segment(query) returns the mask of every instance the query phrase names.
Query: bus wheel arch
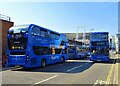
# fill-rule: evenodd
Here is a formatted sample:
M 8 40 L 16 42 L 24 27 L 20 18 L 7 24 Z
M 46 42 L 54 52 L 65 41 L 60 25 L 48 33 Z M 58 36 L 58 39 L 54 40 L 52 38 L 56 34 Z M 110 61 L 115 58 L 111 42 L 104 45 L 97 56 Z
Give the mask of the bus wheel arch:
M 44 57 L 41 61 L 41 67 L 44 68 L 47 64 L 47 62 L 45 58 Z

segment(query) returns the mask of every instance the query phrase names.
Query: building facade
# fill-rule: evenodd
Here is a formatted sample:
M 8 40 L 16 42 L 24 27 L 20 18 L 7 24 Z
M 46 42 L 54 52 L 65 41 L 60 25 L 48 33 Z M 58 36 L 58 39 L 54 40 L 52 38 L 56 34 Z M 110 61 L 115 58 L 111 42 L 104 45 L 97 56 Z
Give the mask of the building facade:
M 120 55 L 120 34 L 116 34 L 115 39 L 116 52 L 117 53 L 119 53 Z
M 0 40 L 1 38 L 0 43 L 0 49 L 2 49 L 0 55 L 2 55 L 5 51 L 6 53 L 7 43 L 7 35 L 8 29 L 14 25 L 14 22 L 11 22 L 10 18 L 11 20 L 11 18 L 7 16 L 3 15 L 0 14 L 0 26 L 2 34 L 1 32 L 0 35 Z
M 62 33 L 65 34 L 68 38 L 70 40 L 76 39 L 77 34 L 75 33 Z M 87 45 L 89 45 L 90 39 L 90 33 L 85 33 L 85 39 L 86 40 L 84 40 Z M 84 33 L 78 33 L 78 40 L 76 41 L 83 42 L 83 35 Z
M 115 36 L 111 36 L 110 39 L 109 44 L 111 49 L 114 50 L 116 49 L 116 43 Z

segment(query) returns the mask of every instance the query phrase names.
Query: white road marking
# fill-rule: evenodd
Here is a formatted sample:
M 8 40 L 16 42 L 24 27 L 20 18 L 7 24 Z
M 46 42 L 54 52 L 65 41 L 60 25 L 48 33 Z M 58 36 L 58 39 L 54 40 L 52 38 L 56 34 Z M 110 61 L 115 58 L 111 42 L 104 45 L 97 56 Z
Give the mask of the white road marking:
M 45 82 L 54 78 L 58 76 L 59 75 L 55 75 L 51 77 L 38 82 L 37 82 L 32 85 L 30 86 L 32 86 Z
M 105 83 L 109 84 L 111 84 L 106 81 L 100 80 L 96 80 L 93 86 L 98 86 L 104 84 L 107 84 Z M 105 86 L 106 86 L 107 85 L 105 85 Z
M 82 67 L 82 65 L 78 66 L 72 68 L 66 71 L 69 72 L 76 69 L 80 67 Z
M 98 84 L 99 80 L 96 80 L 93 86 L 96 86 L 94 85 Z

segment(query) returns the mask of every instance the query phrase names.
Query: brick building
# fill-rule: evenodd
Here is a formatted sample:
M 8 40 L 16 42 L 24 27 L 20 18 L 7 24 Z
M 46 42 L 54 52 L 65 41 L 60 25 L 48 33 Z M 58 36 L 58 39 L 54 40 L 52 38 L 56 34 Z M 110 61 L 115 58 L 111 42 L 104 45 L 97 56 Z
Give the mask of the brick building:
M 1 33 L 0 34 L 0 48 L 2 51 L 1 50 L 0 55 L 3 54 L 3 51 L 4 53 L 7 47 L 7 35 L 8 29 L 14 25 L 14 22 L 11 22 L 10 17 L 6 16 L 0 14 L 0 29 L 1 31 L 0 32 L 3 32 Z

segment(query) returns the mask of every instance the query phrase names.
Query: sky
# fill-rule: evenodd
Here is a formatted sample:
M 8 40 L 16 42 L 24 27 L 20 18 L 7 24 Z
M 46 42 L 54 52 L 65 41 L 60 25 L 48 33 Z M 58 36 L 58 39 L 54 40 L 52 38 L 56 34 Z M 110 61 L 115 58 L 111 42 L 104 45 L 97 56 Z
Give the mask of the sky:
M 84 32 L 84 28 L 86 33 L 91 31 L 91 29 L 95 29 L 92 31 L 107 31 L 112 35 L 114 35 L 118 33 L 118 3 L 116 2 L 8 2 L 3 2 L 1 3 L 0 4 L 0 14 L 6 15 L 11 17 L 11 21 L 13 21 L 15 25 L 28 24 L 35 24 L 61 33 L 76 33 L 78 28 L 78 32 Z

